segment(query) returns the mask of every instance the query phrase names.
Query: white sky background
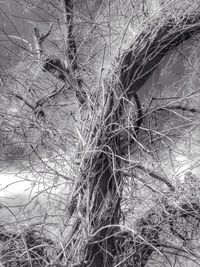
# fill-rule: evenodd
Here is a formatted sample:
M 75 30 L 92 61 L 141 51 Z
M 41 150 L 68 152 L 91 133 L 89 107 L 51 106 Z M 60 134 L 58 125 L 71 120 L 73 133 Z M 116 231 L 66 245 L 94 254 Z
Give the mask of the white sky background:
M 34 178 L 30 171 L 21 171 L 17 169 L 11 168 L 14 170 L 9 170 L 9 168 L 0 172 L 0 201 L 4 201 L 9 204 L 13 203 L 11 204 L 17 205 L 24 201 L 23 197 L 21 196 L 26 196 L 28 200 L 31 192 L 32 195 L 36 193 L 40 190 L 44 189 L 44 188 L 41 184 L 37 186 L 33 186 L 34 184 Z
M 25 162 L 14 162 L 16 163 L 3 169 L 1 166 L 0 175 L 0 203 L 2 202 L 6 204 L 15 205 L 22 204 L 37 196 L 40 198 L 44 198 L 48 197 L 48 195 L 53 193 L 54 195 L 59 194 L 61 196 L 62 192 L 67 193 L 67 188 L 66 181 L 60 177 L 51 174 L 51 175 L 48 174 L 48 170 L 44 171 L 44 168 L 41 168 L 41 173 L 40 171 L 36 172 L 31 171 L 24 167 Z M 70 169 L 66 163 L 64 170 L 66 176 L 66 172 L 70 173 Z M 55 165 L 51 164 L 52 168 L 58 171 L 58 169 Z M 63 173 L 61 169 L 59 173 Z M 50 166 L 50 163 L 47 164 Z

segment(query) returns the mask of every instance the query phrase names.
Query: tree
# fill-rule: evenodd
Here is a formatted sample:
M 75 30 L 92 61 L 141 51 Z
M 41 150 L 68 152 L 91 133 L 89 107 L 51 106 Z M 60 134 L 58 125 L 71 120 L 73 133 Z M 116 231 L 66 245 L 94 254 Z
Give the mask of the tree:
M 71 195 L 71 200 L 67 199 L 65 225 L 62 235 L 64 246 L 57 259 L 58 264 L 74 264 L 78 258 L 78 266 L 146 266 L 152 262 L 154 267 L 159 260 L 164 265 L 181 262 L 184 258 L 188 258 L 199 264 L 199 256 L 196 250 L 198 246 L 199 208 L 199 199 L 198 195 L 199 181 L 192 168 L 182 176 L 178 177 L 176 160 L 179 154 L 186 156 L 191 153 L 196 140 L 195 126 L 198 130 L 199 107 L 198 90 L 190 76 L 192 71 L 198 77 L 198 62 L 195 47 L 198 43 L 199 23 L 200 18 L 198 1 L 193 3 L 186 1 L 182 4 L 178 1 L 154 2 L 157 12 L 146 3 L 149 15 L 142 13 L 143 6 L 118 0 L 112 2 L 98 1 L 96 6 L 89 1 L 84 3 L 78 1 L 66 0 L 62 2 L 64 20 L 58 20 L 56 25 L 50 25 L 44 34 L 38 27 L 34 27 L 34 39 L 39 73 L 35 80 L 43 78 L 43 84 L 49 79 L 58 86 L 42 92 L 29 92 L 28 96 L 32 102 L 14 89 L 11 94 L 25 105 L 34 117 L 33 127 L 37 128 L 38 124 L 50 132 L 47 140 L 43 140 L 42 149 L 31 145 L 32 152 L 42 163 L 45 152 L 51 150 L 54 160 L 67 153 L 59 139 L 52 141 L 59 132 L 57 127 L 62 130 L 60 135 L 64 136 L 64 129 L 55 119 L 49 120 L 52 109 L 47 106 L 58 97 L 63 98 L 71 89 L 78 102 L 70 113 L 77 123 L 75 127 L 71 126 L 73 139 L 71 151 L 75 153 L 74 162 L 76 178 L 73 182 L 74 189 Z M 51 35 L 60 31 L 63 42 L 61 46 L 62 56 L 50 55 L 45 51 L 45 43 Z M 67 181 L 71 180 L 61 171 L 48 165 L 47 169 Z M 184 75 L 179 79 L 171 74 L 178 65 Z M 53 6 L 53 16 L 59 16 L 61 10 L 50 1 L 45 3 Z M 120 17 L 126 22 L 125 12 L 129 15 L 125 27 L 120 24 Z M 108 63 L 118 53 L 112 66 Z M 116 37 L 118 28 L 121 44 Z M 169 72 L 174 83 L 169 83 Z M 111 19 L 116 17 L 119 19 L 117 23 Z M 103 37 L 100 42 L 95 35 Z M 199 152 L 195 154 L 198 163 Z M 94 34 L 97 40 L 90 37 Z M 92 78 L 87 76 L 90 71 Z M 87 30 L 89 36 L 84 36 Z M 88 69 L 90 64 L 94 69 Z M 176 17 L 172 14 L 175 9 Z M 180 66 L 180 59 L 184 62 Z M 56 106 L 61 107 L 59 101 Z M 52 158 L 48 155 L 50 163 Z

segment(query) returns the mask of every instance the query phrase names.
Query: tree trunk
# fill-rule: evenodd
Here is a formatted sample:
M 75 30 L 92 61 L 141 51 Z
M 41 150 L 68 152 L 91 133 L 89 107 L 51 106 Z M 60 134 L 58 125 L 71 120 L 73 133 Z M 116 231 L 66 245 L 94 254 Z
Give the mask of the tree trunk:
M 200 32 L 200 28 L 199 24 L 200 16 L 196 15 L 181 20 L 178 25 L 173 19 L 170 19 L 161 26 L 157 24 L 147 27 L 146 31 L 142 32 L 134 43 L 122 57 L 119 68 L 120 70 L 119 75 L 115 74 L 107 91 L 110 92 L 107 109 L 104 113 L 105 115 L 96 126 L 93 135 L 96 144 L 91 155 L 86 160 L 82 172 L 82 185 L 83 189 L 80 193 L 80 198 L 84 200 L 84 195 L 88 193 L 87 184 L 89 188 L 90 223 L 91 221 L 90 237 L 85 246 L 85 258 L 86 266 L 91 267 L 113 266 L 115 256 L 117 256 L 117 247 L 115 235 L 119 229 L 118 225 L 120 220 L 120 205 L 123 177 L 120 170 L 123 162 L 122 158 L 126 156 L 130 147 L 134 145 L 137 137 L 133 129 L 131 141 L 129 133 L 122 131 L 122 120 L 125 110 L 126 100 L 130 101 L 150 77 L 166 54 L 173 49 L 196 34 Z M 146 249 L 146 253 L 142 248 L 139 261 L 137 266 L 144 266 L 148 260 L 154 249 L 145 243 Z M 114 87 L 115 95 L 113 92 Z

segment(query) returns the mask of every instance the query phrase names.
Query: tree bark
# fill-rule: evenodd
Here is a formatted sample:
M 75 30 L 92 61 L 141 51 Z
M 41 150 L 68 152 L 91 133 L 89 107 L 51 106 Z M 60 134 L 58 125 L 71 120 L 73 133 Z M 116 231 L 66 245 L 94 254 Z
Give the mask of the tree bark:
M 131 100 L 142 87 L 155 70 L 167 53 L 200 32 L 200 27 L 198 23 L 200 20 L 200 15 L 195 15 L 182 19 L 177 23 L 171 18 L 160 27 L 158 23 L 150 26 L 142 32 L 134 43 L 123 55 L 119 67 L 120 71 L 117 79 L 115 78 L 118 74 L 111 78 L 110 88 L 108 88 L 108 92 L 112 92 L 109 96 L 107 107 L 103 117 L 98 125 L 96 125 L 93 135 L 95 139 L 96 146 L 92 155 L 86 159 L 82 172 L 82 189 L 80 194 L 82 199 L 85 194 L 88 194 L 87 183 L 89 186 L 89 205 L 91 226 L 89 239 L 85 247 L 85 258 L 86 266 L 95 267 L 105 266 L 113 267 L 114 259 L 117 254 L 115 234 L 120 229 L 114 225 L 118 225 L 120 218 L 120 205 L 123 177 L 120 169 L 122 166 L 122 157 L 127 155 L 127 148 L 122 141 L 129 142 L 128 134 L 123 133 L 120 127 L 121 120 L 124 113 L 124 99 Z M 146 243 L 147 248 L 142 250 L 144 255 L 140 254 L 140 266 L 144 266 L 152 253 L 153 248 L 149 249 Z M 132 140 L 131 145 L 135 145 L 135 136 Z M 115 96 L 113 92 L 113 87 L 115 90 Z

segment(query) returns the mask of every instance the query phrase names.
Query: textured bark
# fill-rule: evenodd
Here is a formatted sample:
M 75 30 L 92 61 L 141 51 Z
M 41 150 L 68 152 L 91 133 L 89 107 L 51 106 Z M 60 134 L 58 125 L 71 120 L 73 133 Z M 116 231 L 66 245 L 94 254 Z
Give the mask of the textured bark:
M 114 262 L 114 257 L 118 255 L 115 235 L 119 228 L 115 226 L 119 223 L 120 215 L 121 186 L 123 182 L 123 176 L 120 170 L 122 163 L 120 157 L 127 155 L 128 150 L 124 144 L 129 140 L 128 136 L 122 132 L 120 125 L 124 112 L 124 99 L 130 100 L 136 96 L 138 115 L 141 108 L 136 95 L 155 70 L 167 53 L 200 32 L 200 27 L 198 23 L 200 19 L 199 14 L 183 19 L 178 23 L 171 18 L 161 26 L 157 22 L 153 25 L 147 27 L 139 36 L 127 51 L 123 55 L 118 69 L 120 69 L 118 77 L 116 80 L 117 73 L 112 79 L 108 92 L 112 92 L 108 95 L 105 114 L 100 123 L 96 126 L 93 134 L 96 145 L 94 150 L 99 152 L 94 152 L 86 159 L 82 169 L 82 190 L 80 190 L 80 198 L 83 199 L 84 195 L 89 193 L 90 205 L 91 238 L 89 238 L 84 248 L 85 254 L 85 264 L 89 267 L 98 267 L 102 266 L 109 267 L 113 266 Z M 155 249 L 144 241 L 142 246 L 137 245 L 139 241 L 137 239 L 133 242 L 136 249 L 137 260 L 134 266 L 144 266 Z M 156 231 L 148 232 L 147 240 L 157 240 L 158 228 Z M 142 122 L 138 126 L 136 123 L 137 135 L 139 134 L 139 127 Z M 132 140 L 132 145 L 134 145 L 136 136 Z M 115 96 L 112 89 L 115 88 Z M 98 132 L 98 139 L 96 137 Z

